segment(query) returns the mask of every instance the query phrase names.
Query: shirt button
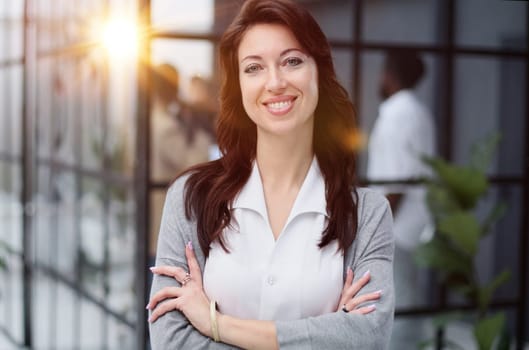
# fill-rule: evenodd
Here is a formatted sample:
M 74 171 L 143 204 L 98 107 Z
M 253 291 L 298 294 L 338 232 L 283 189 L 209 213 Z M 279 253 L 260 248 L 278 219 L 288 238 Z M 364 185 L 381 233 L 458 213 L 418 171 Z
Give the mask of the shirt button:
M 273 285 L 276 283 L 276 278 L 272 276 L 269 276 L 267 279 L 268 284 L 272 286 Z

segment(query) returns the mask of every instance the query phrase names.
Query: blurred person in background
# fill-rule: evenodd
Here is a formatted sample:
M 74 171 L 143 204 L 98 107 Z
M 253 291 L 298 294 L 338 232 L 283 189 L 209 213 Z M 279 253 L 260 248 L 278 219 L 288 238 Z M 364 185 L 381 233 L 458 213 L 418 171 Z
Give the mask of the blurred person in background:
M 175 181 L 169 190 L 164 208 L 150 300 L 150 338 L 153 349 L 227 349 L 232 348 L 267 349 L 382 349 L 388 346 L 393 320 L 393 238 L 390 207 L 386 199 L 375 191 L 356 187 L 355 151 L 348 140 L 358 132 L 353 104 L 336 77 L 330 47 L 321 29 L 309 12 L 298 3 L 290 0 L 247 0 L 222 37 L 219 48 L 222 83 L 217 136 L 222 158 L 193 167 Z
M 368 150 L 367 179 L 375 181 L 387 181 L 417 179 L 429 174 L 428 168 L 421 160 L 422 155 L 432 156 L 435 152 L 435 132 L 433 118 L 429 110 L 419 99 L 413 90 L 422 78 L 425 70 L 423 61 L 415 51 L 399 49 L 387 51 L 379 86 L 379 94 L 383 100 L 369 140 Z M 399 184 L 373 185 L 389 199 L 394 219 L 395 251 L 394 265 L 396 302 L 396 308 L 405 308 L 419 305 L 426 301 L 427 293 L 424 277 L 413 261 L 413 251 L 421 242 L 429 239 L 433 234 L 434 229 L 425 200 L 426 190 L 423 186 Z M 395 349 L 404 349 L 414 345 L 422 334 L 420 321 L 414 322 L 404 320 L 395 324 L 391 346 Z
M 218 110 L 218 96 L 214 84 L 209 80 L 199 75 L 196 75 L 191 78 L 189 89 L 189 105 L 193 114 L 195 122 L 201 126 L 206 131 L 210 133 L 212 139 L 215 139 L 215 130 L 214 132 Z M 214 160 L 220 158 L 220 152 L 216 143 L 212 143 L 209 148 L 209 160 Z
M 209 157 L 209 148 L 213 143 L 212 127 L 206 122 L 202 121 L 203 117 L 194 113 L 194 109 L 179 99 L 179 82 L 180 76 L 178 70 L 172 65 L 166 63 L 155 66 L 152 72 L 151 79 L 152 92 L 151 129 L 151 180 L 157 183 L 171 183 L 185 168 L 207 161 Z M 165 195 L 165 191 L 155 191 L 151 197 L 151 229 L 149 245 L 149 258 L 150 266 L 154 265 L 159 228 Z

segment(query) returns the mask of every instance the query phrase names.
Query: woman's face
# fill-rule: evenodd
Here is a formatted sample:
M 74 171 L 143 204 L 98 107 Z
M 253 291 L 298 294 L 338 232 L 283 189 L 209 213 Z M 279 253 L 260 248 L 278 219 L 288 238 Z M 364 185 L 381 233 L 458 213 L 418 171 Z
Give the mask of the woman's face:
M 276 24 L 258 24 L 249 28 L 244 35 L 238 49 L 239 77 L 243 105 L 246 112 L 251 119 L 257 126 L 258 134 L 289 135 L 306 132 L 312 134 L 314 119 L 314 112 L 318 102 L 318 76 L 317 67 L 314 59 L 307 54 L 287 27 Z

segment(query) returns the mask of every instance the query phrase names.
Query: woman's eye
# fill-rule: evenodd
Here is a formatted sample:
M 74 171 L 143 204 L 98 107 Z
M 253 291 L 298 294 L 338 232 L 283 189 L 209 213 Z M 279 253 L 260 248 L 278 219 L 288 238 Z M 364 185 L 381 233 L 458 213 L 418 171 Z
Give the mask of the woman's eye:
M 304 61 L 300 58 L 296 57 L 290 57 L 286 59 L 284 63 L 285 63 L 285 65 L 293 67 L 297 66 L 303 62 Z
M 256 73 L 259 69 L 260 71 L 260 66 L 257 64 L 252 64 L 248 66 L 247 66 L 244 71 L 246 73 Z

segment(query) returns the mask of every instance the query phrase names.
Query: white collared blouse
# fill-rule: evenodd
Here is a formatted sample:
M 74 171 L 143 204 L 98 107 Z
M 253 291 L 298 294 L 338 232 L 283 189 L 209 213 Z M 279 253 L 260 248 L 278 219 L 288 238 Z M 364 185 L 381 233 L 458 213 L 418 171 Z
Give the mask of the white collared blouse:
M 326 210 L 325 184 L 316 159 L 314 158 L 295 201 L 285 225 L 277 240 L 275 240 L 269 223 L 261 178 L 255 161 L 250 178 L 234 201 L 232 208 L 232 225 L 223 232 L 230 253 L 226 253 L 218 242 L 213 242 L 205 265 L 203 277 L 205 291 L 210 299 L 217 301 L 220 312 L 234 317 L 264 320 L 294 320 L 336 311 L 343 285 L 343 255 L 335 241 L 320 250 L 318 246 L 328 218 Z

